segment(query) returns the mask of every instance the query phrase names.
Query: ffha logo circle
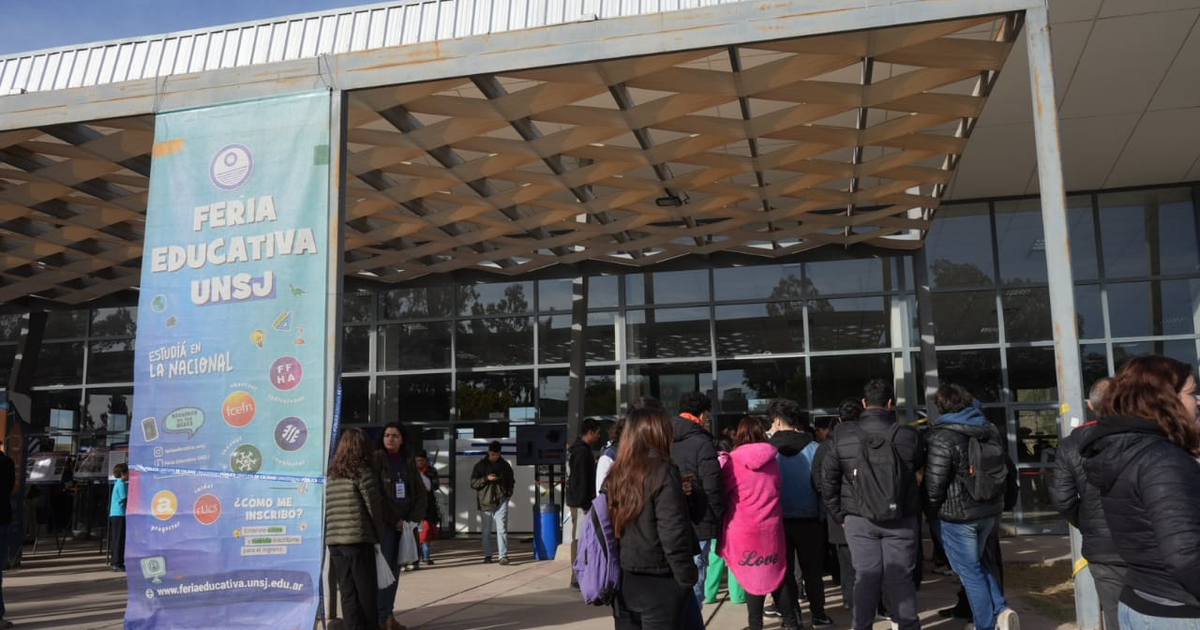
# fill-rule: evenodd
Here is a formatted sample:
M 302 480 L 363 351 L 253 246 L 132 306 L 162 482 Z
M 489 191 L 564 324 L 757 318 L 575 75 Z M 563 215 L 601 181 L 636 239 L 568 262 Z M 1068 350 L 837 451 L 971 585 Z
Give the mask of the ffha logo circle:
M 230 144 L 219 150 L 215 155 L 210 165 L 210 179 L 217 188 L 224 190 L 234 190 L 242 186 L 250 177 L 253 171 L 253 158 L 248 148 L 239 144 Z

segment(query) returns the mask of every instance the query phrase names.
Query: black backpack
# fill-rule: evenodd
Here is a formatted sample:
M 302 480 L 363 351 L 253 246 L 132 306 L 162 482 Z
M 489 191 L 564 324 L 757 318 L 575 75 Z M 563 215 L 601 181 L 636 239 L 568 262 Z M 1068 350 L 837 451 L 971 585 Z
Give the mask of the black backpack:
M 976 501 L 987 504 L 1006 494 L 1008 473 L 1004 445 L 990 434 L 981 439 L 970 436 L 968 446 L 968 467 L 962 480 L 970 497 Z
M 848 424 L 859 438 L 859 450 L 853 473 L 853 492 L 860 516 L 872 522 L 887 522 L 900 518 L 905 504 L 910 472 L 895 448 L 894 440 L 901 426 L 897 422 L 886 432 L 870 432 L 854 423 Z

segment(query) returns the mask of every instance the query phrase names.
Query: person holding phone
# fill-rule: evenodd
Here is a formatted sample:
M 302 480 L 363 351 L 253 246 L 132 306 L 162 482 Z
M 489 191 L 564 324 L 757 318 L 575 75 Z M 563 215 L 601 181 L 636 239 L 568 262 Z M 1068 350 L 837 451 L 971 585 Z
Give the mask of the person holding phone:
M 474 466 L 469 484 L 477 493 L 477 504 L 483 523 L 482 541 L 484 556 L 484 563 L 492 563 L 491 531 L 495 528 L 499 555 L 499 564 L 508 566 L 507 547 L 507 528 L 508 504 L 513 494 L 515 483 L 512 467 L 501 456 L 502 447 L 500 441 L 491 441 L 486 456 Z

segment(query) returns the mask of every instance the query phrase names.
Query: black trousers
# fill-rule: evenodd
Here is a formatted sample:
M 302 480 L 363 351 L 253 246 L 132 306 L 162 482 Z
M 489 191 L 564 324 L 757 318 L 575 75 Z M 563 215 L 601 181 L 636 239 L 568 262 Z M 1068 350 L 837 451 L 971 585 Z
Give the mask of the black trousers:
M 683 627 L 685 607 L 690 599 L 694 601 L 693 587 L 679 585 L 671 575 L 646 575 L 622 571 L 619 593 L 614 606 L 615 630 L 678 630 Z
M 109 516 L 108 536 L 109 552 L 109 565 L 123 568 L 125 564 L 126 516 Z
M 772 593 L 776 608 L 782 618 L 782 629 L 794 629 L 799 627 L 799 615 L 798 608 L 795 604 L 795 582 L 785 578 L 780 587 Z M 763 626 L 763 618 L 766 596 L 746 593 L 746 600 L 748 620 L 748 626 L 750 630 L 761 630 Z M 792 605 L 787 604 L 792 601 Z
M 337 581 L 342 609 L 342 619 L 346 630 L 377 630 L 376 611 L 376 600 L 377 586 L 374 545 L 367 543 L 349 545 L 330 545 L 331 569 Z
M 856 574 L 854 591 L 853 630 L 869 630 L 873 626 L 878 604 L 883 600 L 901 630 L 918 630 L 920 626 L 917 610 L 916 590 L 913 578 L 914 565 L 917 557 L 916 547 L 919 542 L 915 517 L 906 517 L 887 523 L 874 523 L 863 518 L 851 515 L 845 518 L 845 529 Z
M 844 544 L 835 545 L 837 554 L 841 581 L 840 587 L 846 609 L 853 610 L 853 592 L 855 587 L 856 577 L 849 546 Z
M 812 519 L 784 519 L 784 525 L 786 549 L 786 569 L 785 584 L 796 585 L 795 562 L 799 563 L 805 596 L 810 608 L 810 612 L 815 616 L 825 616 L 825 598 L 823 580 L 823 570 L 826 535 L 826 524 L 817 518 Z

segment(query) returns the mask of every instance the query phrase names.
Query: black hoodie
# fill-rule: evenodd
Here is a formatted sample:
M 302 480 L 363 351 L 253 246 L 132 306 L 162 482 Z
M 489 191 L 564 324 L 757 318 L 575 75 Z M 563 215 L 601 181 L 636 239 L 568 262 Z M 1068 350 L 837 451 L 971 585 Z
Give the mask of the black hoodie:
M 1137 418 L 1114 416 L 1101 418 L 1080 450 L 1088 481 L 1099 489 L 1106 518 L 1119 554 L 1129 567 L 1120 601 L 1145 615 L 1176 618 L 1200 618 L 1200 526 L 1200 465 L 1191 454 L 1171 443 L 1155 422 Z M 1169 600 L 1180 605 L 1168 605 L 1155 599 Z

